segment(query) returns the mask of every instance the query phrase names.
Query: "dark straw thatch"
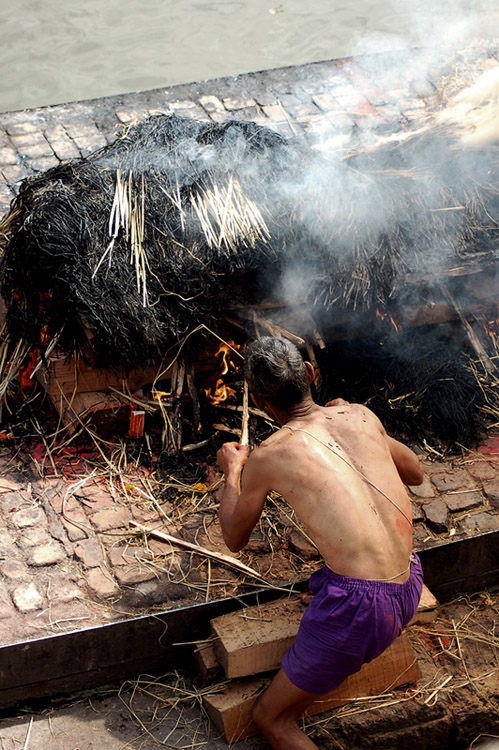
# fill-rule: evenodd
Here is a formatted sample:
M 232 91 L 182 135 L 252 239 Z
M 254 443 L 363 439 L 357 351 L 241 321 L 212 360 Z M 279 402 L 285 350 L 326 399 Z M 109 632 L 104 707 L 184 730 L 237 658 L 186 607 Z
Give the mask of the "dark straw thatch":
M 289 141 L 272 131 L 251 123 L 205 124 L 166 115 L 154 117 L 127 130 L 115 143 L 81 160 L 68 162 L 24 181 L 7 217 L 0 224 L 2 294 L 6 303 L 5 361 L 23 341 L 22 353 L 39 346 L 40 356 L 55 344 L 68 354 L 79 354 L 98 367 L 131 366 L 163 355 L 202 323 L 213 327 L 222 310 L 239 301 L 232 298 L 234 274 L 246 275 L 245 293 L 249 302 L 272 296 L 289 304 L 308 303 L 316 320 L 331 319 L 336 310 L 406 307 L 419 302 L 413 276 L 424 273 L 441 285 L 449 268 L 472 262 L 494 262 L 498 222 L 498 150 L 465 150 L 441 127 L 429 127 L 411 137 L 360 147 L 341 158 L 304 145 L 299 139 Z M 466 312 L 467 299 L 457 301 Z M 410 348 L 410 333 L 403 344 Z

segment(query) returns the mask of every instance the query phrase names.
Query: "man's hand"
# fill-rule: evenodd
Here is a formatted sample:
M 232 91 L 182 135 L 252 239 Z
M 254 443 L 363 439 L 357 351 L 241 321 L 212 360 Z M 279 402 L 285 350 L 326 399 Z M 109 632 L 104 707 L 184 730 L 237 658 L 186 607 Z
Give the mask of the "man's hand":
M 240 474 L 244 466 L 248 459 L 248 451 L 246 447 L 236 442 L 228 442 L 221 447 L 217 453 L 217 461 L 225 476 L 232 472 Z

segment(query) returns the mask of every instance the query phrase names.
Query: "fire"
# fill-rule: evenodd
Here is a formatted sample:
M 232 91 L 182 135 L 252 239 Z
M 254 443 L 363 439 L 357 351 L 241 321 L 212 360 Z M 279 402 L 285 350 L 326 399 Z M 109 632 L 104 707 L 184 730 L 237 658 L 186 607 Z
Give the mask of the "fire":
M 171 395 L 171 392 L 166 392 L 153 389 L 151 393 L 153 399 L 161 402 L 168 401 Z
M 392 315 L 390 315 L 386 312 L 382 312 L 378 309 L 376 309 L 376 316 L 379 320 L 383 321 L 388 320 L 394 328 L 397 333 L 400 329 L 399 326 L 394 319 Z
M 235 389 L 227 385 L 223 381 L 223 377 L 231 370 L 237 370 L 238 368 L 230 356 L 231 352 L 238 350 L 241 346 L 231 341 L 221 343 L 215 355 L 217 358 L 221 358 L 221 371 L 216 377 L 215 385 L 206 387 L 203 390 L 211 404 L 215 405 L 223 401 L 236 394 Z
M 231 387 L 224 384 L 222 379 L 218 377 L 215 387 L 213 391 L 209 388 L 204 389 L 205 394 L 212 404 L 215 405 L 221 402 L 226 400 L 230 397 L 235 395 L 236 393 L 235 389 L 231 388 Z
M 499 336 L 499 306 L 498 308 L 498 315 L 496 318 L 492 318 L 483 323 L 483 327 L 486 334 L 493 340 L 495 345 Z

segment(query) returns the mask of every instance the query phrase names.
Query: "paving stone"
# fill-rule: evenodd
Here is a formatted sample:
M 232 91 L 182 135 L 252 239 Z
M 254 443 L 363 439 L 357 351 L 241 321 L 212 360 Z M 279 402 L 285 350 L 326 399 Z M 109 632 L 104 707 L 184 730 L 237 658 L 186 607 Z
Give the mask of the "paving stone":
M 108 552 L 109 563 L 113 566 L 119 566 L 128 565 L 135 560 L 151 560 L 151 556 L 143 547 L 121 546 L 117 547 L 112 547 Z
M 20 612 L 25 613 L 42 609 L 44 605 L 44 601 L 35 584 L 33 582 L 16 587 L 11 593 L 12 599 L 16 607 Z
M 461 521 L 467 533 L 484 533 L 497 530 L 499 529 L 499 515 L 495 515 L 486 511 L 469 516 Z
M 7 593 L 6 592 L 2 594 L 0 601 L 0 620 L 13 617 L 16 615 L 16 611 Z
M 477 490 L 473 490 L 468 492 L 460 492 L 453 494 L 449 493 L 442 496 L 441 498 L 451 512 L 460 512 L 479 507 L 483 504 L 483 495 Z
M 200 106 L 194 100 L 188 99 L 179 100 L 168 102 L 168 107 L 173 112 L 177 112 L 180 110 L 185 110 L 194 109 Z
M 115 506 L 115 507 L 104 509 L 95 513 L 91 517 L 91 521 L 92 523 L 98 531 L 106 531 L 123 527 L 127 527 L 131 518 L 131 514 L 127 509 L 120 506 Z
M 11 139 L 13 144 L 21 157 L 38 158 L 53 155 L 53 151 L 49 143 L 41 133 L 23 136 L 13 136 Z
M 105 508 L 114 507 L 115 503 L 114 499 L 110 492 L 97 485 L 87 485 L 80 489 L 75 495 L 79 500 L 88 512 L 92 513 Z
M 14 558 L 17 556 L 18 552 L 8 531 L 8 530 L 2 527 L 0 530 L 0 562 L 9 558 Z
M 78 542 L 74 547 L 74 555 L 87 568 L 99 567 L 104 561 L 104 557 L 102 549 L 97 539 L 95 538 L 90 538 Z
M 41 567 L 53 565 L 67 560 L 67 556 L 63 546 L 53 541 L 34 548 L 30 550 L 27 556 L 27 561 L 30 566 Z
M 150 567 L 143 565 L 141 566 L 136 564 L 132 565 L 118 566 L 114 571 L 115 577 L 121 585 L 131 585 L 141 583 L 157 577 L 157 572 Z
M 250 97 L 227 97 L 223 99 L 223 104 L 226 110 L 239 110 L 247 108 L 256 106 L 256 100 Z
M 469 464 L 468 463 L 466 468 L 473 478 L 481 480 L 487 480 L 495 478 L 497 475 L 497 471 L 493 467 L 489 461 L 485 460 L 478 460 L 474 462 Z
M 130 109 L 132 110 L 117 110 L 116 113 L 118 120 L 124 124 L 128 124 L 138 122 L 144 120 L 149 114 L 148 110 L 142 111 Z
M 29 508 L 13 512 L 10 514 L 9 519 L 16 527 L 20 529 L 37 526 L 48 526 L 48 521 L 45 512 L 40 506 L 34 506 Z
M 277 104 L 275 105 L 267 105 L 262 107 L 265 114 L 272 122 L 276 123 L 287 122 L 285 110 Z
M 493 462 L 498 463 L 499 461 L 499 436 L 493 436 L 486 439 L 478 448 L 478 452 L 486 457 Z
M 25 504 L 23 496 L 19 493 L 9 492 L 0 497 L 0 506 L 5 518 L 7 522 L 10 520 L 10 514 L 14 513 L 22 509 Z
M 450 471 L 443 471 L 432 475 L 431 480 L 437 489 L 441 492 L 445 492 L 451 490 L 465 489 L 472 486 L 473 484 L 472 480 L 464 470 L 458 469 Z
M 75 542 L 88 538 L 91 532 L 87 516 L 85 514 L 80 508 L 67 514 L 65 512 L 65 516 L 62 520 L 63 525 L 70 541 Z M 88 531 L 83 527 L 89 527 Z
M 90 591 L 90 593 L 98 599 L 103 599 L 115 596 L 119 594 L 119 588 L 109 572 L 104 573 L 101 568 L 91 568 L 86 575 L 87 585 Z
M 499 479 L 494 479 L 493 481 L 485 483 L 483 488 L 486 496 L 490 503 L 493 508 L 499 509 Z
M 64 603 L 73 601 L 84 597 L 84 593 L 81 587 L 80 587 L 75 583 L 71 581 L 66 581 L 59 580 L 55 581 L 52 581 L 47 595 L 48 601 L 53 602 Z
M 43 172 L 55 166 L 59 166 L 59 160 L 54 154 L 50 157 L 46 157 L 30 158 L 24 159 L 24 165 L 28 168 L 34 172 Z
M 7 580 L 19 580 L 28 581 L 30 578 L 30 574 L 28 568 L 21 560 L 13 559 L 8 559 L 0 562 L 0 572 Z
M 444 533 L 449 531 L 449 519 L 447 506 L 438 498 L 422 505 L 422 509 L 426 517 L 427 523 L 430 528 L 437 533 Z
M 13 478 L 5 476 L 0 476 L 0 495 L 7 493 L 13 492 L 13 491 L 17 492 L 25 488 L 25 482 L 20 482 Z
M 52 141 L 51 145 L 56 156 L 62 161 L 78 158 L 81 156 L 81 152 L 75 143 L 69 139 L 64 140 Z
M 19 115 L 24 119 L 14 119 L 6 124 L 6 130 L 9 135 L 14 136 L 22 136 L 33 133 L 37 133 L 40 129 L 40 122 L 37 120 L 28 120 L 27 116 Z
M 425 477 L 421 485 L 414 486 L 410 486 L 409 489 L 413 495 L 419 498 L 428 498 L 435 497 L 435 491 L 433 487 L 429 478 Z
M 413 501 L 411 502 L 412 508 L 412 513 L 413 523 L 418 523 L 416 522 L 424 521 L 425 517 L 423 513 L 419 504 Z
M 50 621 L 53 627 L 59 628 L 63 630 L 79 630 L 83 628 L 88 627 L 92 624 L 92 614 L 84 602 L 72 600 L 73 601 L 61 601 L 53 604 L 50 609 Z
M 294 553 L 304 560 L 309 560 L 316 559 L 319 554 L 315 546 L 310 542 L 297 530 L 292 530 L 287 539 L 289 547 Z
M 27 175 L 27 170 L 23 166 L 19 165 L 12 165 L 8 166 L 2 166 L 2 172 L 8 184 L 13 188 L 17 182 L 18 183 L 25 179 Z
M 15 149 L 7 146 L 2 146 L 4 147 L 0 147 L 0 165 L 16 165 L 19 161 L 19 157 Z
M 225 113 L 226 115 L 226 110 L 222 102 L 219 98 L 213 95 L 209 95 L 205 96 L 201 96 L 199 99 L 199 103 L 210 115 L 214 113 Z
M 17 537 L 16 544 L 23 549 L 27 549 L 49 543 L 51 542 L 51 537 L 46 528 L 47 527 L 30 527 L 22 534 Z

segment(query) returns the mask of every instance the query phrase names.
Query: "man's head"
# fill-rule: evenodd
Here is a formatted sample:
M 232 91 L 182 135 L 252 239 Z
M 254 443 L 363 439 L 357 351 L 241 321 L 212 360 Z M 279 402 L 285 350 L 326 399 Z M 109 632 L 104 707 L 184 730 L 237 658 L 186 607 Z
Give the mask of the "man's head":
M 245 357 L 244 372 L 251 393 L 258 400 L 262 400 L 281 411 L 286 411 L 300 403 L 310 395 L 310 372 L 297 348 L 287 340 L 288 339 L 267 336 L 256 340 L 247 348 Z

